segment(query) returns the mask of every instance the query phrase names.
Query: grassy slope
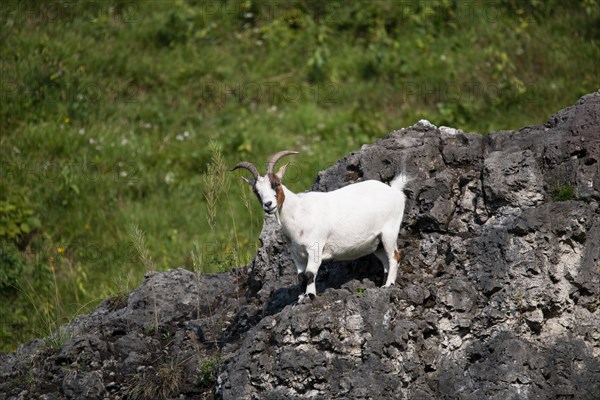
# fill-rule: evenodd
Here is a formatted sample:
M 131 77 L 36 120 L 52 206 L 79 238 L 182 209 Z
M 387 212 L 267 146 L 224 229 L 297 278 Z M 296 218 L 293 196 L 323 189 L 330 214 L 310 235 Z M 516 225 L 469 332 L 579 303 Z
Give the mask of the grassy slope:
M 451 2 L 323 2 L 304 0 L 285 2 L 252 1 L 240 2 L 179 1 L 10 3 L 2 7 L 1 49 L 2 87 L 0 154 L 2 165 L 0 186 L 3 271 L 0 350 L 8 350 L 29 337 L 46 334 L 58 323 L 139 282 L 144 271 L 128 235 L 132 223 L 145 231 L 148 249 L 159 269 L 180 266 L 191 267 L 192 243 L 199 243 L 204 270 L 224 269 L 249 262 L 255 250 L 262 217 L 259 206 L 237 178 L 226 176 L 228 187 L 219 197 L 215 229 L 208 228 L 204 196 L 209 189 L 203 178 L 212 155 L 210 140 L 221 151 L 228 166 L 244 159 L 259 163 L 276 150 L 291 148 L 303 151 L 286 182 L 294 191 L 308 188 L 317 172 L 351 150 L 421 118 L 475 132 L 514 128 L 545 121 L 546 117 L 600 86 L 597 61 L 599 57 L 599 3 L 590 0 L 564 7 L 560 2 L 504 1 L 457 7 Z

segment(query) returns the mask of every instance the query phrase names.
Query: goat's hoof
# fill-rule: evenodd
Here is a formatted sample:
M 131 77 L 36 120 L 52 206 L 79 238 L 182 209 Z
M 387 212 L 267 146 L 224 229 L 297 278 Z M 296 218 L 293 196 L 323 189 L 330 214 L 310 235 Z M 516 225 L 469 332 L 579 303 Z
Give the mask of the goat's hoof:
M 307 294 L 301 294 L 298 299 L 298 305 L 303 304 L 307 304 L 312 303 L 312 301 L 316 298 L 315 294 L 311 293 Z

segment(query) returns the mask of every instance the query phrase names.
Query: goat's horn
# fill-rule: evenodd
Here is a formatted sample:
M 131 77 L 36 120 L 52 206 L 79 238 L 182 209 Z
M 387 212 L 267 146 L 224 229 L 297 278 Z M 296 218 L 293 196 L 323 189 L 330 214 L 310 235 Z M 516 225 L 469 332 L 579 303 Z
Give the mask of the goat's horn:
M 237 164 L 229 171 L 233 171 L 240 168 L 246 169 L 252 173 L 255 179 L 257 179 L 260 175 L 256 167 L 252 164 L 248 162 L 241 162 Z
M 286 150 L 287 151 L 281 151 L 275 154 L 271 157 L 269 162 L 267 166 L 267 174 L 273 174 L 273 171 L 275 166 L 279 160 L 285 156 L 290 155 L 299 154 L 299 152 Z

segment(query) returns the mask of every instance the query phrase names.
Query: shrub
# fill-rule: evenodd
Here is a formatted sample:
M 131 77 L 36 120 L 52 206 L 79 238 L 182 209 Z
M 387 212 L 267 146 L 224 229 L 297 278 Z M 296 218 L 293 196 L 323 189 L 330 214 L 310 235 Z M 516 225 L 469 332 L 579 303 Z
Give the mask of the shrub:
M 34 211 L 28 207 L 26 201 L 20 199 L 16 201 L 9 201 L 7 200 L 0 202 L 0 240 L 13 242 L 21 251 L 26 248 L 35 232 L 41 228 L 41 221 L 34 215 Z
M 3 268 L 0 268 L 0 294 L 1 294 L 15 290 L 17 286 L 19 277 L 22 276 L 24 267 L 22 258 L 14 244 L 0 241 L 0 264 Z

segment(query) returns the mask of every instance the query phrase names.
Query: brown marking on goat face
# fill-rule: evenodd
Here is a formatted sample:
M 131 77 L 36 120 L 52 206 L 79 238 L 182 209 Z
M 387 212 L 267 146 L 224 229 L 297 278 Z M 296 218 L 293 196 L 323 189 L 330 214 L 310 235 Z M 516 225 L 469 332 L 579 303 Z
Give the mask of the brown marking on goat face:
M 299 237 L 302 237 L 304 235 L 304 231 L 302 229 L 299 233 Z
M 275 191 L 276 195 L 277 206 L 280 207 L 283 203 L 285 199 L 285 195 L 282 186 L 281 181 L 277 176 L 273 174 L 269 174 L 268 177 L 271 184 L 272 189 Z
M 400 255 L 397 249 L 395 249 L 394 252 L 394 258 L 398 263 L 400 260 Z
M 283 203 L 285 199 L 285 195 L 281 186 L 282 185 L 279 185 L 276 190 L 276 196 L 277 206 L 280 207 Z

